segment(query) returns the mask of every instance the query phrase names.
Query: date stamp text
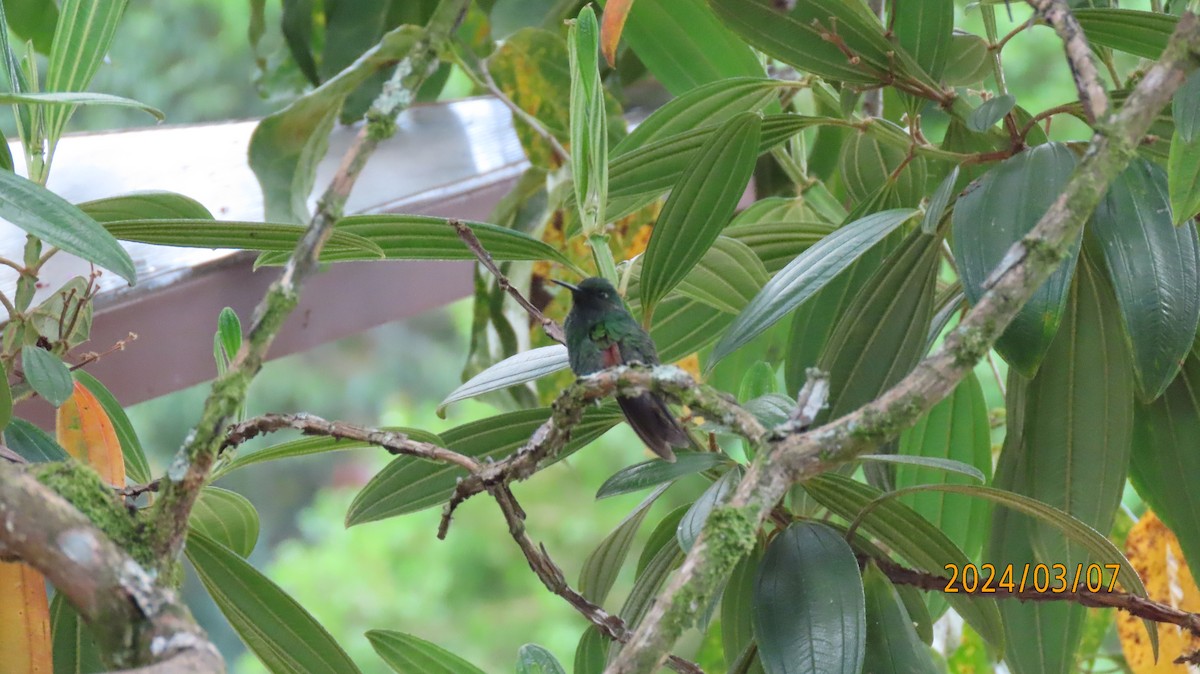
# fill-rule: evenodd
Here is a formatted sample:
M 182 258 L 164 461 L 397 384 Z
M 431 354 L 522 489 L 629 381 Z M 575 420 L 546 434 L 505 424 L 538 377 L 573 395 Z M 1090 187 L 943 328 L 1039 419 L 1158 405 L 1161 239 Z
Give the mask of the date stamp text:
M 1022 565 L 985 563 L 980 565 L 972 564 L 946 564 L 944 569 L 951 574 L 942 592 L 951 593 L 994 593 L 999 592 L 1016 593 L 1031 590 L 1039 593 L 1116 592 L 1117 575 L 1121 567 L 1117 564 L 1076 564 L 1072 568 L 1065 564 L 1026 564 Z

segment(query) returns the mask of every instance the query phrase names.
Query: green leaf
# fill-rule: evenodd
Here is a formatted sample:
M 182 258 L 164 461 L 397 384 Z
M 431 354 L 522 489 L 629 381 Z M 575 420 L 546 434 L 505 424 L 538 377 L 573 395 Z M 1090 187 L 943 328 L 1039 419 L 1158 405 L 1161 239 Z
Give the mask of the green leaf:
M 943 82 L 950 86 L 968 86 L 977 84 L 985 79 L 991 72 L 990 52 L 987 41 L 976 35 L 969 33 L 954 33 L 950 40 L 948 54 L 942 77 Z
M 1200 138 L 1195 138 L 1190 142 L 1184 140 L 1182 135 L 1177 129 L 1172 138 L 1167 162 L 1169 195 L 1173 220 L 1177 223 L 1181 223 L 1196 216 L 1200 211 Z
M 76 381 L 84 385 L 97 399 L 113 426 L 122 449 L 127 476 L 137 483 L 146 484 L 152 480 L 151 472 L 143 448 L 130 420 L 117 399 L 98 379 L 83 370 L 76 370 L 73 374 Z
M 230 307 L 224 307 L 219 315 L 217 335 L 228 359 L 232 360 L 241 348 L 243 339 L 241 323 L 236 313 Z
M 313 86 L 321 84 L 312 50 L 313 0 L 282 0 L 281 29 L 290 53 L 299 69 Z
M 721 454 L 705 452 L 679 452 L 675 462 L 668 462 L 656 459 L 633 465 L 619 471 L 603 482 L 595 497 L 599 499 L 638 491 L 712 468 L 729 460 Z
M 517 674 L 567 674 L 558 661 L 547 649 L 535 644 L 524 644 L 518 652 Z
M 847 191 L 855 201 L 861 203 L 870 199 L 884 184 L 896 195 L 898 206 L 916 206 L 926 194 L 926 167 L 924 157 L 909 157 L 906 150 L 880 140 L 875 135 L 860 131 L 849 135 L 842 147 L 839 160 L 840 174 Z M 889 128 L 893 135 L 903 135 L 905 131 L 885 120 L 872 120 L 872 124 L 879 128 Z
M 105 671 L 109 669 L 104 663 L 100 650 L 90 630 L 62 593 L 55 593 L 50 603 L 50 625 L 52 640 L 52 657 L 54 668 L 54 674 L 80 674 Z
M 1109 8 L 1083 8 L 1072 10 L 1090 43 L 1122 51 L 1156 61 L 1161 54 L 1175 28 L 1178 18 L 1167 14 L 1144 11 Z
M 678 549 L 676 532 L 680 523 L 691 505 L 681 505 L 662 518 L 652 531 L 641 551 L 636 568 L 636 575 L 641 576 L 657 553 L 666 546 Z
M 720 615 L 722 646 L 726 662 L 734 663 L 745 650 L 753 643 L 754 637 L 753 625 L 755 580 L 764 553 L 763 546 L 759 542 L 750 554 L 742 558 L 735 567 L 728 581 L 721 600 Z
M 967 478 L 941 470 L 927 468 L 916 464 L 896 466 L 895 487 L 904 488 L 922 484 L 969 483 L 972 479 L 986 483 L 992 467 L 988 412 L 981 385 L 972 372 L 945 398 L 919 419 L 915 425 L 901 434 L 898 457 L 950 460 L 973 467 L 976 473 Z M 976 559 L 982 545 L 987 525 L 987 503 L 961 496 L 919 491 L 903 498 L 903 502 L 939 529 L 971 559 Z
M 249 500 L 235 492 L 212 486 L 206 486 L 201 490 L 188 521 L 190 529 L 235 552 L 243 558 L 248 557 L 255 547 L 259 533 L 259 520 L 257 512 Z
M 889 498 L 909 492 L 883 492 L 870 486 L 833 473 L 826 473 L 803 482 L 803 488 L 813 499 L 834 513 L 848 520 L 860 519 L 860 527 L 917 569 L 931 573 L 943 574 L 947 564 L 962 566 L 971 562 L 965 553 L 940 530 L 906 505 Z M 972 628 L 994 646 L 1001 646 L 1005 640 L 999 612 L 993 600 L 982 595 L 948 594 L 944 597 Z M 930 485 L 920 488 L 933 490 L 964 485 Z M 863 516 L 863 511 L 869 505 L 874 506 Z
M 582 635 L 576 649 L 574 663 L 574 674 L 602 674 L 607 662 L 608 642 L 595 626 L 588 626 Z
M 108 94 L 84 92 L 39 92 L 37 93 L 0 93 L 0 104 L 12 104 L 60 106 L 106 106 L 135 108 L 148 113 L 160 122 L 165 119 L 165 114 L 161 110 L 132 99 Z
M 702 127 L 715 127 L 741 112 L 755 112 L 761 110 L 778 97 L 781 88 L 786 87 L 787 83 L 759 77 L 731 77 L 714 81 L 695 87 L 665 103 L 641 122 L 619 143 L 612 148 L 610 155 L 612 159 L 655 142 Z M 638 0 L 633 7 L 643 7 L 642 0 Z
M 1193 71 L 1185 82 L 1176 92 L 1173 99 L 1172 112 L 1172 117 L 1177 129 L 1186 144 L 1195 140 L 1196 131 L 1200 128 L 1200 72 Z
M 969 115 L 966 121 L 967 128 L 978 133 L 985 132 L 1016 107 L 1016 98 L 1010 94 L 1002 94 L 991 98 L 984 102 Z
M 210 211 L 198 201 L 184 195 L 167 191 L 145 191 L 94 200 L 78 204 L 79 209 L 100 223 L 133 220 L 172 220 L 176 219 L 193 220 L 214 219 Z
M 678 293 L 730 314 L 737 314 L 757 293 L 767 281 L 768 275 L 764 266 L 753 250 L 740 241 L 719 235 L 709 249 L 677 286 Z
M 986 478 L 981 470 L 972 465 L 957 460 L 935 457 L 888 454 L 863 454 L 856 457 L 858 461 L 872 461 L 892 464 L 914 466 L 967 476 L 980 483 L 986 482 Z
M 891 30 L 900 44 L 914 59 L 918 65 L 936 81 L 940 79 L 950 51 L 954 22 L 954 0 L 896 0 L 891 7 Z
M 603 88 L 598 71 L 599 27 L 591 5 L 584 7 L 568 31 L 568 52 L 571 69 L 570 110 L 570 157 L 571 171 L 584 234 L 591 235 L 607 223 L 604 212 L 608 190 L 608 146 L 607 123 Z
M 465 472 L 462 468 L 433 463 L 412 457 L 402 456 L 394 460 L 364 486 L 352 502 L 346 517 L 347 527 L 407 513 L 438 505 L 450 498 L 457 480 Z M 453 428 L 440 434 L 445 447 L 478 460 L 500 459 L 527 443 L 530 437 L 550 416 L 550 409 L 541 408 L 503 414 Z M 621 417 L 614 405 L 586 411 L 582 420 L 572 431 L 572 440 L 553 460 L 560 460 L 585 446 L 615 425 Z
M 1134 438 L 1129 473 L 1130 479 L 1139 494 L 1176 535 L 1194 577 L 1200 574 L 1200 493 L 1188 486 L 1200 467 L 1200 452 L 1196 451 L 1195 440 L 1200 434 L 1200 345 L 1196 345 L 1186 359 L 1178 376 L 1158 399 L 1148 405 L 1138 405 L 1135 409 Z
M 866 626 L 863 586 L 855 554 L 836 530 L 815 522 L 798 522 L 790 526 L 772 541 L 765 553 L 757 575 L 754 597 L 754 630 L 765 669 L 772 674 L 859 674 L 863 664 Z
M 881 74 L 892 70 L 894 60 L 888 56 L 894 49 L 883 33 L 883 28 L 860 3 L 846 3 L 841 0 L 798 0 L 790 12 L 779 11 L 770 0 L 708 0 L 719 18 L 752 46 L 777 59 L 808 73 L 849 84 L 879 84 Z M 858 57 L 854 62 L 849 59 L 838 45 L 824 37 L 835 30 L 844 45 Z
M 742 312 L 714 349 L 709 366 L 750 341 L 804 302 L 844 271 L 857 259 L 885 238 L 891 232 L 911 218 L 915 211 L 908 209 L 899 209 L 872 214 L 842 227 L 808 249 L 774 276 Z
M 238 456 L 223 467 L 214 471 L 214 480 L 219 478 L 236 469 L 263 462 L 335 451 L 373 447 L 369 443 L 322 436 L 303 438 L 283 443 Z M 418 429 L 402 427 L 383 427 L 383 431 L 400 433 L 412 440 L 442 446 L 446 444 L 442 438 L 432 433 Z
M 1 363 L 0 365 L 0 431 L 7 427 L 12 418 L 13 406 L 13 402 L 6 369 Z
M 865 599 L 866 631 L 865 657 L 863 664 L 864 671 L 874 674 L 939 674 L 928 649 L 918 636 L 911 619 L 893 585 L 872 561 L 866 567 L 862 576 Z
M 162 245 L 205 248 L 236 248 L 280 253 L 281 261 L 286 261 L 305 231 L 305 226 L 257 222 L 221 221 L 205 219 L 142 219 L 104 222 L 103 227 L 117 239 Z M 384 255 L 383 250 L 375 243 L 351 232 L 335 229 L 328 240 L 322 260 L 344 255 L 357 259 L 381 259 Z
M 934 234 L 955 192 L 955 187 L 958 180 L 960 167 L 956 164 L 950 172 L 941 182 L 929 200 L 922 222 L 921 231 L 927 234 Z
M 602 605 L 610 592 L 633 543 L 634 538 L 650 508 L 670 485 L 662 485 L 650 494 L 630 513 L 621 522 L 586 558 L 581 569 L 579 581 L 579 593 L 596 605 Z
M 31 423 L 19 418 L 13 418 L 4 430 L 4 437 L 6 446 L 31 463 L 59 461 L 65 461 L 70 459 L 69 454 L 58 444 L 54 438 Z
M 447 218 L 415 215 L 379 214 L 346 217 L 338 221 L 333 231 L 350 235 L 380 248 L 385 259 L 474 260 L 475 256 L 462 241 Z M 586 275 L 557 249 L 522 232 L 487 223 L 464 221 L 471 229 L 482 245 L 497 261 L 520 260 L 550 260 L 563 265 L 581 275 Z M 346 247 L 335 250 L 327 249 L 322 256 L 322 261 L 341 261 L 380 258 L 363 250 Z M 263 255 L 259 264 L 283 263 L 287 259 L 286 255 Z
M 741 113 L 724 122 L 700 149 L 694 163 L 683 172 L 671 193 L 653 229 L 643 260 L 640 298 L 647 313 L 685 277 L 704 255 L 728 223 L 752 173 L 758 153 L 761 119 L 756 113 Z
M 668 91 L 677 96 L 706 84 L 724 81 L 741 76 L 762 77 L 763 66 L 748 45 L 722 24 L 703 0 L 638 0 L 633 3 L 623 31 L 623 38 L 645 66 Z
M 730 496 L 737 488 L 743 474 L 742 468 L 736 465 L 731 467 L 703 493 L 691 506 L 681 521 L 677 530 L 677 539 L 680 547 L 685 553 L 689 551 L 699 535 L 713 508 Z
M 64 251 L 73 254 L 115 273 L 132 284 L 137 279 L 132 259 L 111 234 L 98 223 L 78 208 L 37 184 L 10 172 L 0 171 L 0 216 L 23 230 Z
M 643 566 L 639 566 L 636 580 L 618 614 L 631 629 L 636 628 L 651 606 L 670 572 L 682 561 L 684 554 L 679 548 L 673 536 L 656 539 L 652 536 L 643 552 L 643 558 L 650 552 L 649 561 Z M 652 549 L 651 543 L 656 544 Z
M 1144 159 L 1135 158 L 1122 174 L 1113 181 L 1093 217 L 1091 230 L 1102 245 L 1108 277 L 1112 284 L 1132 351 L 1139 390 L 1144 400 L 1152 400 L 1162 393 L 1177 373 L 1181 362 L 1190 349 L 1200 322 L 1200 250 L 1194 222 L 1189 220 L 1177 228 L 1173 226 L 1166 190 L 1167 177 L 1160 167 Z
M 974 305 L 983 296 L 985 283 L 1013 244 L 1030 231 L 1060 194 L 1076 164 L 1075 156 L 1062 144 L 1052 143 L 1031 148 L 995 166 L 971 189 L 959 198 L 953 212 L 953 249 L 968 300 Z M 997 342 L 996 349 L 1008 363 L 1027 376 L 1035 373 L 1058 329 L 1074 270 L 1079 243 L 1078 239 L 1059 267 L 1021 310 Z
M 21 40 L 32 42 L 35 49 L 42 54 L 48 54 L 51 48 L 59 15 L 57 3 L 41 0 L 5 0 L 4 5 L 9 15 L 8 26 Z
M 566 349 L 563 345 L 557 344 L 518 353 L 495 364 L 471 378 L 453 391 L 439 405 L 436 412 L 442 416 L 445 410 L 451 403 L 525 383 L 568 368 L 569 364 Z
M 203 585 L 239 636 L 270 671 L 359 673 L 358 668 L 324 628 L 295 600 L 233 551 L 193 529 L 188 535 L 185 551 Z
M 389 630 L 370 630 L 365 634 L 375 651 L 397 674 L 484 674 L 481 670 L 454 654 L 432 643 L 411 635 Z
M 73 391 L 73 382 L 70 371 L 58 356 L 40 347 L 26 346 L 21 349 L 22 365 L 25 379 L 37 394 L 55 407 L 62 405 Z
M 126 4 L 126 0 L 65 0 L 60 4 L 58 20 L 46 68 L 45 91 L 54 93 L 80 92 L 86 89 L 108 52 Z M 46 137 L 49 141 L 49 155 L 53 157 L 54 147 L 75 107 L 55 106 L 48 107 L 45 113 Z
M 314 185 L 316 165 L 324 156 L 328 147 L 328 134 L 346 97 L 377 70 L 394 63 L 410 51 L 423 33 L 423 29 L 413 26 L 403 26 L 385 34 L 379 44 L 369 50 L 351 66 L 282 110 L 263 119 L 256 128 L 251 138 L 249 150 L 249 162 L 263 190 L 265 220 L 283 222 L 307 222 L 309 216 L 307 201 Z
M 670 363 L 696 352 L 712 343 L 733 320 L 733 315 L 686 297 L 674 297 L 668 296 L 655 311 L 654 322 L 649 331 L 657 347 L 661 362 Z
M 698 153 L 719 126 L 708 125 L 656 140 L 612 159 L 609 168 L 609 201 L 605 211 L 608 221 L 614 221 L 630 214 L 651 203 L 675 185 L 684 171 L 694 166 Z M 767 151 L 807 128 L 824 124 L 848 125 L 843 119 L 781 114 L 766 116 L 762 119 L 759 152 Z
M 761 260 L 768 274 L 776 273 L 798 255 L 834 230 L 836 226 L 821 220 L 798 200 L 779 197 L 769 197 L 759 200 L 737 215 L 727 228 L 722 232 L 722 236 L 740 241 L 750 247 Z

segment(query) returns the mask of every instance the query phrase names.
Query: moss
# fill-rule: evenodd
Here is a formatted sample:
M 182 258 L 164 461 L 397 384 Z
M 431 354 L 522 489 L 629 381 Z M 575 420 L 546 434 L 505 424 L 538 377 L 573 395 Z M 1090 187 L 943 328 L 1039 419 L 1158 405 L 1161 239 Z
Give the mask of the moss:
M 982 327 L 969 327 L 962 330 L 959 334 L 958 341 L 952 346 L 955 365 L 962 367 L 970 367 L 979 362 L 986 356 L 992 345 L 994 328 L 989 325 Z
M 721 507 L 712 511 L 704 527 L 708 563 L 702 566 L 697 576 L 677 593 L 663 623 L 673 635 L 677 634 L 692 626 L 708 604 L 719 586 L 729 575 L 735 566 L 756 544 L 758 526 L 755 509 L 751 507 L 738 508 L 730 507 Z
M 55 491 L 91 520 L 93 524 L 138 562 L 148 567 L 155 566 L 155 556 L 150 550 L 145 522 L 136 514 L 131 514 L 110 486 L 105 483 L 96 472 L 84 465 L 73 461 L 39 464 L 31 467 L 32 474 L 44 485 Z

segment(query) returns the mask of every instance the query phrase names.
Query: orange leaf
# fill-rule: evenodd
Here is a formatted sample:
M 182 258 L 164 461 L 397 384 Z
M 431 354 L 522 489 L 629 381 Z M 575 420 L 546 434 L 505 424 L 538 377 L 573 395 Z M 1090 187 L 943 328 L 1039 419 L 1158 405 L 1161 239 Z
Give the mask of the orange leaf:
M 73 394 L 58 408 L 56 416 L 56 436 L 59 443 L 70 455 L 89 465 L 99 473 L 102 479 L 115 486 L 125 486 L 125 474 L 124 461 L 120 443 L 112 424 L 100 403 L 90 391 L 79 382 L 75 382 Z
M 1147 511 L 1131 530 L 1126 540 L 1126 554 L 1132 566 L 1142 578 L 1150 598 L 1182 610 L 1195 612 L 1200 609 L 1200 593 L 1190 572 L 1174 533 L 1161 522 L 1153 512 Z M 1177 625 L 1159 624 L 1160 655 L 1156 664 L 1142 620 L 1120 611 L 1117 615 L 1118 633 L 1127 662 L 1134 674 L 1188 674 L 1188 666 L 1174 664 L 1173 659 L 1200 647 L 1200 640 L 1185 633 Z
M 614 66 L 617 47 L 627 18 L 634 0 L 608 0 L 604 7 L 600 35 L 601 50 L 610 67 Z
M 3 656 L 4 672 L 29 672 L 33 674 L 52 674 L 53 670 L 51 658 L 52 648 L 49 605 L 43 576 L 33 568 L 21 563 L 0 563 L 0 652 Z

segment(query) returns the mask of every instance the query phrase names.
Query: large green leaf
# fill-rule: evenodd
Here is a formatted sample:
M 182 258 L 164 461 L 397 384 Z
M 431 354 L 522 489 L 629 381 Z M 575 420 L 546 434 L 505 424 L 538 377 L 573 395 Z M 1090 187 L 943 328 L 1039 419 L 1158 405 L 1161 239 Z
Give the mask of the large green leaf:
M 772 674 L 859 674 L 863 664 L 866 630 L 866 620 L 862 580 L 854 553 L 842 536 L 826 525 L 814 522 L 798 522 L 790 526 L 773 540 L 766 550 L 756 578 L 754 598 L 754 632 L 766 671 Z
M 778 10 L 779 5 L 768 0 L 709 0 L 709 4 L 726 25 L 757 49 L 800 70 L 826 78 L 852 84 L 879 84 L 895 62 L 890 56 L 895 50 L 884 35 L 883 28 L 861 2 L 844 2 L 840 0 L 798 0 L 789 12 Z M 825 39 L 824 35 L 831 35 L 836 32 L 845 48 L 853 52 L 857 58 L 851 61 L 834 41 Z
M 214 472 L 214 479 L 221 477 L 236 469 L 263 462 L 328 452 L 371 447 L 370 443 L 354 441 L 326 436 L 314 436 L 281 443 L 252 452 L 240 455 Z M 445 441 L 438 435 L 419 429 L 400 427 L 383 427 L 384 431 L 400 433 L 415 441 L 445 446 Z
M 1158 59 L 1174 29 L 1179 18 L 1167 14 L 1145 11 L 1110 8 L 1081 8 L 1072 11 L 1090 43 L 1115 49 L 1153 60 Z
M 440 415 L 451 403 L 525 383 L 568 368 L 569 364 L 565 346 L 557 344 L 518 353 L 495 364 L 471 378 L 453 391 L 439 405 L 437 410 Z
M 894 230 L 912 217 L 915 211 L 908 209 L 898 209 L 872 214 L 842 227 L 805 251 L 773 277 L 742 312 L 714 349 L 709 366 L 747 343 L 810 298 Z
M 447 218 L 429 216 L 394 214 L 375 214 L 345 217 L 334 226 L 334 233 L 341 232 L 366 240 L 382 249 L 385 259 L 399 259 L 474 260 L 475 256 L 463 242 Z M 488 223 L 464 221 L 487 251 L 498 261 L 515 260 L 551 260 L 583 274 L 580 270 L 557 249 L 522 232 Z M 321 260 L 332 261 L 379 259 L 377 255 L 358 249 L 341 248 L 325 251 Z M 260 259 L 260 265 L 285 262 L 288 256 L 267 254 Z
M 452 653 L 432 643 L 411 635 L 389 630 L 370 630 L 365 634 L 378 655 L 398 674 L 484 674 L 482 670 Z
M 673 94 L 678 95 L 702 85 L 741 76 L 762 76 L 763 66 L 750 47 L 720 22 L 703 0 L 638 0 L 633 3 L 623 31 L 623 38 L 657 80 Z
M 619 143 L 610 150 L 611 159 L 654 142 L 701 127 L 719 125 L 738 113 L 759 111 L 778 96 L 781 88 L 789 85 L 776 80 L 759 77 L 730 77 L 704 84 L 679 95 L 657 109 L 641 122 Z M 633 6 L 642 7 L 640 0 Z
M 590 601 L 601 606 L 615 583 L 635 537 L 650 508 L 669 485 L 662 485 L 648 496 L 631 512 L 622 521 L 586 558 L 580 571 L 579 592 Z
M 54 674 L 88 674 L 107 671 L 99 648 L 89 629 L 73 607 L 67 602 L 64 594 L 56 593 L 50 603 L 50 625 L 52 641 L 52 654 Z
M 358 674 L 358 668 L 331 636 L 300 604 L 233 551 L 192 529 L 188 536 L 185 551 L 203 585 L 244 643 L 272 671 L 327 673 L 343 672 Z
M 758 153 L 761 119 L 756 113 L 741 113 L 724 122 L 700 149 L 693 164 L 685 169 L 672 191 L 655 225 L 643 258 L 640 298 L 645 311 L 649 312 L 662 298 L 684 278 L 704 255 L 728 223 L 752 173 Z
M 1074 155 L 1063 144 L 1053 143 L 1031 148 L 995 166 L 969 191 L 958 199 L 953 212 L 953 248 L 967 298 L 973 305 L 984 294 L 986 281 L 1012 245 L 1033 228 L 1052 203 L 1058 198 L 1076 163 Z M 1077 240 L 1061 265 L 1024 306 L 997 342 L 996 348 L 1009 364 L 1029 377 L 1036 371 L 1058 329 L 1074 269 L 1079 244 Z
M 1191 142 L 1200 128 L 1200 72 L 1193 70 L 1185 82 L 1176 92 L 1173 98 L 1171 115 L 1184 142 Z
M 917 634 L 912 621 L 894 586 L 874 563 L 869 563 L 862 574 L 866 609 L 866 638 L 864 671 L 874 674 L 936 674 L 941 671 L 935 666 L 929 650 Z
M 456 482 L 465 472 L 462 468 L 435 463 L 403 455 L 394 460 L 368 482 L 353 500 L 346 517 L 347 527 L 412 512 L 440 504 L 450 498 Z M 453 428 L 440 434 L 446 447 L 480 461 L 502 458 L 527 443 L 535 430 L 550 417 L 550 409 L 540 408 L 503 414 Z M 573 429 L 571 442 L 554 459 L 560 460 L 586 445 L 616 424 L 621 417 L 614 405 L 586 411 L 582 421 Z
M 754 643 L 754 633 L 753 628 L 755 579 L 765 550 L 760 543 L 752 552 L 737 563 L 722 595 L 720 611 L 720 618 L 722 645 L 726 663 L 734 663 Z M 756 670 L 761 674 L 762 668 L 760 663 Z
M 54 93 L 83 91 L 91 81 L 108 52 L 128 0 L 64 0 L 60 5 L 58 20 L 46 67 L 45 91 Z M 48 108 L 45 113 L 46 136 L 49 140 L 51 157 L 55 145 L 75 107 L 55 105 Z
M 133 261 L 113 236 L 98 223 L 78 208 L 38 184 L 7 171 L 0 171 L 0 216 L 14 225 L 48 243 L 115 273 L 132 284 L 137 279 Z
M 1167 176 L 1159 166 L 1137 157 L 1111 185 L 1093 217 L 1092 229 L 1103 248 L 1106 267 L 1132 348 L 1134 370 L 1142 397 L 1149 401 L 1162 393 L 1178 371 L 1180 363 L 1190 349 L 1200 320 L 1200 250 L 1194 221 L 1188 221 L 1178 228 L 1173 226 L 1166 188 Z
M 1194 577 L 1200 577 L 1200 493 L 1190 487 L 1191 479 L 1200 469 L 1200 452 L 1196 452 L 1196 442 L 1200 435 L 1200 343 L 1187 357 L 1179 374 L 1159 399 L 1148 405 L 1139 405 L 1135 410 L 1134 439 L 1129 473 L 1131 481 L 1139 494 L 1175 533 Z
M 875 502 L 885 493 L 870 486 L 833 473 L 825 473 L 803 483 L 805 491 L 816 501 L 838 515 L 849 520 L 861 519 L 859 526 L 917 569 L 936 574 L 944 574 L 947 563 L 962 567 L 971 562 L 964 552 L 939 529 L 906 505 L 893 499 Z M 947 594 L 945 598 L 972 628 L 992 644 L 998 646 L 1006 640 L 995 603 L 984 595 Z M 956 487 L 964 485 L 933 485 L 931 489 Z M 874 506 L 865 516 L 861 513 L 874 502 Z
M 55 407 L 62 405 L 72 393 L 74 384 L 69 370 L 58 356 L 40 347 L 34 346 L 26 346 L 21 349 L 21 361 L 25 379 L 35 392 Z
M 117 239 L 169 246 L 209 248 L 232 248 L 278 252 L 286 260 L 306 230 L 304 226 L 258 222 L 218 221 L 210 218 L 194 219 L 148 219 L 107 221 L 102 226 Z M 335 229 L 328 239 L 322 261 L 340 254 L 363 259 L 381 259 L 385 254 L 378 244 L 348 231 Z
M 40 92 L 38 93 L 8 93 L 0 94 L 0 104 L 25 105 L 69 106 L 102 106 L 125 107 L 139 109 L 154 117 L 160 122 L 165 119 L 164 113 L 156 108 L 132 99 L 108 94 L 80 92 L 71 93 L 63 92 Z
M 151 481 L 151 472 L 141 444 L 131 422 L 117 399 L 98 379 L 83 370 L 78 370 L 73 373 L 75 380 L 84 385 L 98 400 L 113 426 L 121 446 L 127 475 L 135 482 L 145 484 Z
M 307 201 L 314 185 L 316 165 L 326 154 L 329 133 L 345 98 L 377 70 L 394 63 L 410 51 L 423 33 L 422 29 L 404 25 L 384 35 L 379 44 L 369 50 L 350 67 L 280 111 L 262 119 L 250 139 L 249 162 L 263 190 L 266 220 L 281 222 L 307 222 L 309 214 Z
M 98 199 L 78 204 L 79 209 L 100 223 L 133 220 L 182 219 L 198 220 L 202 219 L 213 220 L 213 215 L 207 208 L 197 201 L 184 195 L 167 191 L 145 191 Z
M 825 221 L 807 206 L 805 200 L 780 197 L 768 197 L 759 200 L 738 214 L 723 232 L 723 236 L 738 240 L 749 246 L 762 261 L 768 273 L 773 274 L 777 272 L 798 255 L 834 230 L 836 226 Z
M 1168 186 L 1172 218 L 1177 223 L 1181 223 L 1196 216 L 1200 211 L 1200 136 L 1195 137 L 1190 141 L 1186 141 L 1180 131 L 1176 130 L 1171 141 L 1167 164 L 1168 172 Z
M 655 342 L 661 360 L 668 363 L 681 359 L 711 344 L 733 320 L 735 316 L 696 300 L 680 296 L 668 296 L 655 311 L 654 322 L 649 331 Z
M 940 79 L 950 51 L 954 22 L 954 0 L 894 0 L 891 6 L 891 30 L 900 44 L 934 80 Z
M 1086 253 L 1073 285 L 1058 337 L 1054 340 L 1041 369 L 1026 387 L 1021 450 L 1025 455 L 1027 495 L 1066 512 L 1102 532 L 1109 531 L 1123 491 L 1132 438 L 1134 386 L 1130 356 L 1123 342 L 1115 298 L 1105 279 Z M 1034 548 L 1042 559 L 1073 565 L 1089 561 L 1078 545 L 1068 546 L 1057 528 L 1038 523 L 1034 527 Z
M 678 293 L 699 301 L 730 314 L 736 314 L 755 296 L 769 278 L 762 262 L 751 248 L 742 242 L 723 236 L 718 236 L 709 249 L 677 286 Z
M 29 422 L 19 418 L 13 418 L 4 431 L 5 445 L 27 461 L 34 463 L 70 460 L 70 455 L 57 442 L 54 438 L 41 429 Z
M 593 10 L 589 4 L 581 9 L 577 19 L 568 28 L 568 51 L 571 68 L 570 109 L 570 161 L 574 192 L 585 234 L 592 235 L 606 224 L 604 209 L 607 202 L 608 184 L 608 140 L 604 90 L 598 71 L 599 27 Z
M 558 661 L 547 649 L 535 644 L 524 644 L 518 652 L 517 674 L 567 674 Z
M 259 531 L 259 521 L 257 512 L 248 499 L 238 493 L 217 487 L 208 486 L 203 488 L 194 506 L 188 521 L 190 529 L 235 552 L 244 558 L 252 552 L 258 539 Z
M 716 506 L 730 496 L 737 488 L 743 474 L 742 468 L 736 465 L 731 467 L 704 492 L 691 506 L 681 521 L 677 530 L 677 537 L 680 548 L 686 552 L 690 550 L 695 541 L 698 537 L 709 515 Z
M 55 3 L 42 0 L 7 0 L 3 3 L 8 13 L 8 28 L 23 41 L 31 41 L 38 53 L 48 54 L 51 48 L 58 19 L 58 8 Z
M 675 462 L 668 462 L 656 459 L 636 464 L 620 470 L 605 481 L 598 490 L 595 498 L 600 499 L 638 491 L 712 468 L 728 460 L 723 454 L 704 452 L 680 452 Z
M 950 459 L 972 465 L 986 477 L 990 475 L 992 466 L 988 411 L 978 379 L 971 373 L 955 388 L 953 393 L 933 407 L 913 427 L 900 434 L 899 454 L 916 457 Z M 936 526 L 972 560 L 977 559 L 983 542 L 986 529 L 988 508 L 986 503 L 965 497 L 934 492 L 917 492 L 903 498 L 902 502 Z M 971 478 L 943 471 L 904 465 L 896 467 L 895 484 L 898 489 L 922 484 L 971 483 Z

